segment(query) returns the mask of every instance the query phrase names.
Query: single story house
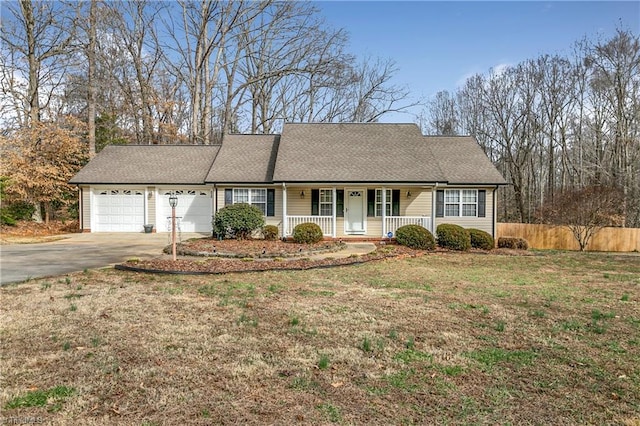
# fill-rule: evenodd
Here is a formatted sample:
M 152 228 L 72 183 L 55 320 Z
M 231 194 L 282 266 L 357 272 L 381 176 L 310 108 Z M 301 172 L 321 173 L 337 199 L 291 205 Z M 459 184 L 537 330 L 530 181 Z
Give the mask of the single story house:
M 318 223 L 327 238 L 379 238 L 394 234 L 397 228 L 406 224 L 419 224 L 432 231 L 441 223 L 452 223 L 484 230 L 495 237 L 496 221 L 496 188 L 507 183 L 471 136 L 423 136 L 416 124 L 358 123 L 286 123 L 281 135 L 257 135 L 233 134 L 225 136 L 220 146 L 187 145 L 139 145 L 107 146 L 70 180 L 80 189 L 80 225 L 83 232 L 142 232 L 145 224 L 154 225 L 157 232 L 169 232 L 171 212 L 168 200 L 171 191 L 179 196 L 176 211 L 181 232 L 211 232 L 212 218 L 218 210 L 229 204 L 248 203 L 256 206 L 264 212 L 266 223 L 278 226 L 283 237 L 291 235 L 296 225 L 305 222 Z

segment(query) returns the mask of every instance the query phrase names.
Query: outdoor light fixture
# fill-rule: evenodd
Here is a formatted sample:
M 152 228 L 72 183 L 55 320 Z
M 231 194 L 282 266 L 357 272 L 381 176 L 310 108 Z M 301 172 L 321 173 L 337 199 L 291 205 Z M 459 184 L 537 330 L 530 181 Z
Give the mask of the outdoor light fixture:
M 407 191 L 407 195 L 406 193 L 407 198 L 410 198 L 412 194 L 411 195 L 411 191 Z
M 169 199 L 169 203 L 172 208 L 174 208 L 176 207 L 178 202 L 178 198 L 176 194 L 172 191 L 170 194 Z
M 300 190 L 300 198 L 305 198 L 305 193 L 303 189 L 301 192 Z

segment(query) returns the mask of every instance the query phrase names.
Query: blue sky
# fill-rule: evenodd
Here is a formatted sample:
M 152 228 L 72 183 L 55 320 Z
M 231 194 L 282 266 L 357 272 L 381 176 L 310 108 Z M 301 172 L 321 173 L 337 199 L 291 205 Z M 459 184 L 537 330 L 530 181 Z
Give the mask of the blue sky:
M 607 2 L 599 1 L 529 2 L 509 1 L 488 2 L 476 1 L 471 2 L 399 1 L 321 1 L 316 3 L 329 25 L 343 28 L 349 32 L 351 52 L 361 57 L 366 55 L 394 59 L 399 67 L 395 83 L 408 86 L 414 95 L 427 98 L 442 90 L 453 91 L 468 76 L 505 64 L 512 64 L 547 53 L 552 54 L 571 55 L 573 44 L 586 36 L 591 40 L 610 37 L 618 26 L 632 31 L 636 34 L 640 33 L 640 1 Z M 412 117 L 405 115 L 393 115 L 381 121 L 412 121 Z

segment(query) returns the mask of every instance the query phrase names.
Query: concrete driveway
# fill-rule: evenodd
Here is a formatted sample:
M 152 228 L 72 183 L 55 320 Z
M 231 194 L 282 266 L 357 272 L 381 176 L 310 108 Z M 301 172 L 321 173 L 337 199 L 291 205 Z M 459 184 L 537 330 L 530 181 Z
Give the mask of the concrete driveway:
M 132 257 L 149 258 L 160 256 L 164 247 L 170 243 L 170 234 L 164 233 L 153 233 L 149 234 L 139 233 L 79 233 L 63 235 L 63 239 L 52 242 L 32 244 L 9 244 L 0 246 L 0 285 L 22 281 L 28 279 L 59 275 L 89 269 L 102 267 L 121 262 Z M 183 233 L 180 239 L 185 240 L 189 238 L 206 236 L 206 234 Z

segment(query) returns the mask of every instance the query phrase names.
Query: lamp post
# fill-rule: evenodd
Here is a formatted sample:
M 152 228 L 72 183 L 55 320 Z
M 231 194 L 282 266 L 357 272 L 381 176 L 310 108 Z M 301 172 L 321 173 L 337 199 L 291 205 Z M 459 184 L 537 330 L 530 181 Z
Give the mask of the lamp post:
M 173 261 L 176 261 L 176 217 L 175 210 L 178 203 L 178 198 L 176 194 L 172 191 L 169 197 L 169 203 L 172 209 L 172 251 Z

